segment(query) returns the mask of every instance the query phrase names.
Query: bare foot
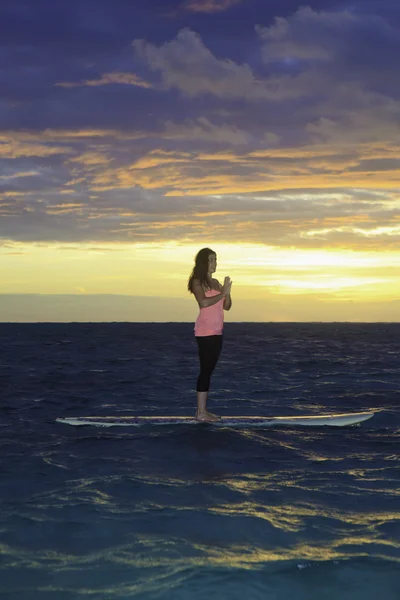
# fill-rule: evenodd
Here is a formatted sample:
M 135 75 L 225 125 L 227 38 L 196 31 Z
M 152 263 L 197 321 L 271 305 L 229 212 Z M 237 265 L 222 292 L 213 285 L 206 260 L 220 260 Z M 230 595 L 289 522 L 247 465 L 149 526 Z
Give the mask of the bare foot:
M 217 417 L 217 416 L 207 412 L 205 413 L 197 414 L 197 412 L 195 417 L 197 421 L 206 422 L 211 422 L 219 420 L 220 417 Z

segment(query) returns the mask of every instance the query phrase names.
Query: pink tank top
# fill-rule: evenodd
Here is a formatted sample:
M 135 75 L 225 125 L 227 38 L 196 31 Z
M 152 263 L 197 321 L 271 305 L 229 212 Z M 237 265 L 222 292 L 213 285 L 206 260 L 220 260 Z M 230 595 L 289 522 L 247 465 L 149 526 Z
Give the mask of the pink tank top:
M 194 331 L 196 336 L 203 337 L 201 336 L 222 335 L 224 318 L 224 313 L 223 308 L 224 298 L 223 298 L 215 304 L 211 306 L 203 308 L 200 308 L 200 312 L 196 321 Z M 205 291 L 205 296 L 208 298 L 220 294 L 220 291 L 214 290 L 215 289 Z

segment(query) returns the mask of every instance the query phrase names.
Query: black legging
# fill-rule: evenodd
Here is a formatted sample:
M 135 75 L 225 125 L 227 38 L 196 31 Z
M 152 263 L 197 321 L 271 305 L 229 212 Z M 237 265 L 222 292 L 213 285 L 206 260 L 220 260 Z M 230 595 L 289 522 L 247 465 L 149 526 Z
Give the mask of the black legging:
M 211 336 L 196 336 L 196 340 L 198 345 L 198 349 L 200 362 L 200 373 L 197 380 L 196 390 L 202 392 L 209 391 L 210 383 L 210 379 L 213 372 L 218 361 L 222 347 L 223 335 L 213 335 Z

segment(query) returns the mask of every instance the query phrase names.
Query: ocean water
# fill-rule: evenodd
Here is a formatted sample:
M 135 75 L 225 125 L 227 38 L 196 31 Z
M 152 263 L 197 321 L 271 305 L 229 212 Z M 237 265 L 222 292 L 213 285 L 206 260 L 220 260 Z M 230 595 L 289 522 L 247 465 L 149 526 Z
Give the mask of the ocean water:
M 192 324 L 0 324 L 0 597 L 9 600 L 149 599 L 170 600 L 262 600 L 400 600 L 400 473 L 399 469 L 400 395 L 400 324 L 264 324 L 226 323 L 222 355 L 213 378 L 208 409 L 223 415 L 295 415 L 370 410 L 376 411 L 375 418 L 358 426 L 339 428 L 299 428 L 235 429 L 198 425 L 128 428 L 73 427 L 55 422 L 56 417 L 79 415 L 193 415 L 195 404 L 195 383 L 198 367 Z

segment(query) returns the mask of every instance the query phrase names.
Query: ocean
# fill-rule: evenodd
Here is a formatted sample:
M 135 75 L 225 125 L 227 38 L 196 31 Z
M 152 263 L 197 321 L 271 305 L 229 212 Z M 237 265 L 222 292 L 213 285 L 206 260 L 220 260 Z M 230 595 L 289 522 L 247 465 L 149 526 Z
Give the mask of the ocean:
M 199 367 L 192 323 L 140 323 L 4 324 L 0 324 L 0 597 L 9 600 L 145 600 L 339 600 L 400 600 L 400 474 L 399 465 L 400 399 L 400 324 L 322 323 L 226 323 L 221 358 L 213 377 L 208 409 L 221 415 L 297 415 L 375 410 L 374 418 L 357 426 L 338 428 L 229 428 L 198 425 L 128 428 L 74 427 L 54 422 L 59 416 L 110 415 L 193 415 L 195 410 L 195 383 Z

